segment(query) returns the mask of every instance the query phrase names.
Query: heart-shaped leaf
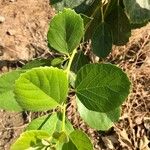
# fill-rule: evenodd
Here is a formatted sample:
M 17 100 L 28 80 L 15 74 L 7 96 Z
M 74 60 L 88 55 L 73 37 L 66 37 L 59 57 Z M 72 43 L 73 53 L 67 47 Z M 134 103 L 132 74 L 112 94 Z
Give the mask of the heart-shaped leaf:
M 125 9 L 130 19 L 130 22 L 135 24 L 139 24 L 150 21 L 150 0 L 131 0 L 129 1 L 123 0 L 125 7 Z
M 82 119 L 92 128 L 99 130 L 107 130 L 113 126 L 113 122 L 115 122 L 119 120 L 120 114 L 120 108 L 118 108 L 109 112 L 104 113 L 93 111 L 92 111 L 88 109 L 77 99 L 77 102 L 78 110 Z
M 80 15 L 75 12 L 74 10 L 68 9 L 64 9 L 63 11 L 59 13 L 51 20 L 49 29 L 48 34 L 48 41 L 50 46 L 56 50 L 62 53 L 68 54 L 72 52 L 80 43 L 82 36 L 83 38 L 84 30 L 84 24 L 83 20 Z
M 24 72 L 25 71 L 17 70 L 15 71 L 11 71 L 13 72 L 6 73 L 0 76 L 0 108 L 3 109 L 11 111 L 22 111 L 22 109 L 16 101 L 15 96 L 13 90 L 14 90 L 14 86 L 15 80 L 17 80 L 19 78 L 20 74 Z
M 43 146 L 42 140 L 48 139 L 50 136 L 47 132 L 43 131 L 35 130 L 30 130 L 32 131 L 27 131 L 21 134 L 20 136 L 15 143 L 11 146 L 10 150 L 20 150 L 35 149 L 40 149 L 44 148 L 44 144 Z
M 130 87 L 130 83 L 128 78 L 126 74 L 119 68 L 113 65 L 109 64 L 88 64 L 81 68 L 77 74 L 75 85 L 76 87 L 76 94 L 79 99 L 85 106 L 87 108 L 90 110 L 101 112 L 107 112 L 115 109 L 121 105 L 127 97 L 129 93 Z
M 112 46 L 112 36 L 111 31 L 108 25 L 106 24 L 108 23 L 102 22 L 96 29 L 94 33 L 92 38 L 92 42 L 93 52 L 98 56 L 103 58 L 107 57 L 110 52 L 111 52 Z
M 21 75 L 15 84 L 15 93 L 17 98 L 17 102 L 18 102 L 20 106 L 26 110 L 36 111 L 40 111 L 47 110 L 55 108 L 59 105 L 63 103 L 66 99 L 68 90 L 68 84 L 67 75 L 63 70 L 51 67 L 39 67 L 41 68 L 36 68 L 32 69 Z

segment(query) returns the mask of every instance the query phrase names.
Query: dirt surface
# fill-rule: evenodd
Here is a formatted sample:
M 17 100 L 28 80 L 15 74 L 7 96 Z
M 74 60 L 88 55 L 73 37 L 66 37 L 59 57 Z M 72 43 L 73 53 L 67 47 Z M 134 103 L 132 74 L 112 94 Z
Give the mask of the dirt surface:
M 47 48 L 46 38 L 48 26 L 48 23 L 52 15 L 52 9 L 51 9 L 49 4 L 49 0 L 23 0 L 25 1 L 19 0 L 0 0 L 0 60 L 16 60 L 20 59 L 24 60 L 28 60 L 35 56 L 38 53 L 43 54 L 43 53 Z
M 104 61 L 110 62 L 119 66 L 127 73 L 132 83 L 131 93 L 122 107 L 122 114 L 118 123 L 116 123 L 108 132 L 97 132 L 89 128 L 81 119 L 76 111 L 76 104 L 72 95 L 67 111 L 68 117 L 75 127 L 79 128 L 88 133 L 93 141 L 96 150 L 150 150 L 150 23 L 147 26 L 133 31 L 129 42 L 125 46 L 119 47 L 113 47 L 113 53 Z M 48 27 L 48 23 L 54 11 L 50 8 L 48 0 L 0 0 L 0 72 L 5 72 L 17 67 L 17 63 L 20 60 L 28 60 L 34 57 L 45 56 L 48 51 L 46 40 L 46 36 Z M 35 114 L 29 113 L 14 113 L 1 110 L 0 113 L 0 150 L 9 150 L 10 146 L 21 133 L 29 122 L 35 117 Z M 10 65 L 4 64 L 4 60 L 10 61 Z M 15 61 L 15 66 L 12 62 Z

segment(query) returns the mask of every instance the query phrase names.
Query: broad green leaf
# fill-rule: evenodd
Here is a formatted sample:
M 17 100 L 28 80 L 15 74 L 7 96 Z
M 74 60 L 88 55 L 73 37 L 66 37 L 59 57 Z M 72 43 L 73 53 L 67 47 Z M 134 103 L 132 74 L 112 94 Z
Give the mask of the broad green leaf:
M 77 70 L 78 72 L 80 68 L 84 66 L 84 65 L 89 63 L 90 62 L 90 58 L 89 60 L 88 56 L 84 55 L 85 54 L 81 51 L 80 51 L 77 53 L 76 54 L 74 58 L 71 66 L 71 70 L 76 73 L 77 73 Z
M 125 7 L 125 9 L 130 19 L 130 22 L 134 24 L 139 24 L 150 21 L 150 0 L 134 0 L 126 1 L 128 0 L 123 0 Z
M 31 130 L 33 131 L 27 131 L 21 134 L 20 136 L 15 143 L 11 146 L 10 150 L 24 150 L 31 149 L 35 150 L 34 149 L 36 150 L 37 147 L 37 149 L 40 148 L 38 149 L 42 148 L 41 149 L 45 146 L 42 143 L 42 139 L 45 140 L 43 139 L 48 139 L 50 135 L 47 132 L 43 131 L 35 130 Z
M 77 74 L 75 85 L 76 87 L 76 94 L 79 99 L 84 105 L 87 109 L 99 112 L 107 112 L 115 109 L 121 105 L 127 97 L 129 93 L 130 87 L 130 83 L 128 78 L 126 74 L 119 68 L 114 65 L 108 64 L 88 64 L 81 68 Z
M 43 66 L 50 66 L 51 64 L 51 59 L 37 59 L 33 60 L 29 62 L 22 67 L 22 69 L 30 69 Z
M 109 24 L 111 28 L 113 37 L 113 44 L 118 45 L 122 45 L 126 44 L 129 40 L 129 38 L 131 35 L 131 29 L 129 20 L 124 11 L 121 7 L 122 6 L 116 6 L 111 12 L 109 16 L 108 14 L 107 21 Z
M 61 132 L 62 122 L 62 118 L 61 114 L 53 113 L 55 114 L 50 115 L 46 115 L 33 120 L 32 121 L 28 126 L 26 129 L 27 130 L 44 130 L 48 132 L 50 134 L 54 133 L 54 131 L 59 132 Z M 66 132 L 68 135 L 72 132 L 74 131 L 74 130 L 71 123 L 69 122 L 67 118 L 66 119 L 65 126 Z
M 120 114 L 120 109 L 118 108 L 112 111 L 104 113 L 93 111 L 92 111 L 88 109 L 77 99 L 77 104 L 79 113 L 81 117 L 90 127 L 95 129 L 98 130 L 107 130 L 113 126 L 113 122 L 115 122 L 119 120 Z
M 100 24 L 99 25 L 96 29 L 93 35 L 92 40 L 92 44 L 93 52 L 98 56 L 103 58 L 107 57 L 110 52 L 111 52 L 112 46 L 112 36 L 111 31 L 108 25 L 106 25 L 108 24 L 104 22 Z
M 51 20 L 49 29 L 48 34 L 48 41 L 50 46 L 56 50 L 62 53 L 67 54 L 71 53 L 75 48 L 79 45 L 84 33 L 84 25 L 83 20 L 80 15 L 75 12 L 74 10 L 68 9 L 64 9 L 63 11 L 59 13 Z
M 40 68 L 35 68 L 28 71 L 20 76 L 18 80 L 16 80 L 15 87 L 15 93 L 17 98 L 17 102 L 18 102 L 20 106 L 26 110 L 36 111 L 40 111 L 47 110 L 55 108 L 60 104 L 61 104 L 66 100 L 68 89 L 68 82 L 66 73 L 63 70 L 51 67 L 38 67 Z
M 72 132 L 69 136 L 69 137 L 74 145 L 76 146 L 78 150 L 93 150 L 93 146 L 90 140 L 86 134 L 79 130 L 76 130 Z
M 15 80 L 17 80 L 19 78 L 20 74 L 24 72 L 25 71 L 17 70 L 15 71 L 11 71 L 13 72 L 6 73 L 0 76 L 0 108 L 3 109 L 10 111 L 22 111 L 21 107 L 19 105 L 16 101 L 15 96 L 13 90 L 14 90 L 14 86 Z
M 35 119 L 31 121 L 31 122 L 26 129 L 27 130 L 43 130 L 47 131 L 51 136 L 54 131 L 55 131 L 57 122 L 58 120 L 57 114 L 55 113 L 51 115 L 46 115 Z

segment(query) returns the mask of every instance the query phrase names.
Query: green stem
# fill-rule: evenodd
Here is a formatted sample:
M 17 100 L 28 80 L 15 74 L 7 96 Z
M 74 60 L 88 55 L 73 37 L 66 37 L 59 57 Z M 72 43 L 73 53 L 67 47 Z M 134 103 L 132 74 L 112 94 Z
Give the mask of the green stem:
M 69 74 L 72 62 L 73 62 L 73 59 L 76 53 L 77 53 L 77 49 L 74 49 L 72 54 L 69 60 L 68 67 L 67 65 L 66 71 L 69 77 Z
M 66 109 L 66 104 L 64 104 L 62 109 L 63 113 L 62 124 L 62 131 L 65 131 L 65 121 Z
M 117 5 L 119 6 L 120 1 L 118 0 Z
M 101 11 L 102 19 L 102 23 L 104 23 L 104 16 L 103 7 L 103 3 L 101 6 Z
M 69 78 L 70 69 L 74 58 L 76 53 L 77 53 L 77 49 L 74 49 L 72 53 L 71 57 L 69 57 L 69 62 L 67 67 L 65 71 L 67 72 L 67 77 Z M 65 104 L 61 107 L 63 115 L 62 120 L 62 131 L 65 131 L 65 122 L 66 108 L 66 104 Z
M 106 14 L 108 9 L 110 5 L 111 0 L 108 0 L 108 3 L 104 12 L 104 17 L 106 17 Z

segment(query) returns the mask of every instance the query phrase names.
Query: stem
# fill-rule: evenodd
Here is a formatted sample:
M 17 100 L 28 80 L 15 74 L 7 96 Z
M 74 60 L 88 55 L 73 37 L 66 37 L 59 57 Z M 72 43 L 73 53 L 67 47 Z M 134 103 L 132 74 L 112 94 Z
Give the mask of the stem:
M 64 104 L 62 109 L 63 111 L 62 126 L 62 131 L 65 131 L 65 118 L 66 108 L 66 104 Z
M 104 12 L 104 17 L 106 17 L 106 13 L 110 5 L 111 0 L 108 0 L 108 3 Z
M 120 1 L 118 0 L 117 3 L 118 7 L 120 2 Z
M 104 14 L 103 9 L 103 5 L 102 3 L 101 8 L 102 19 L 102 23 L 104 23 Z
M 66 71 L 69 77 L 69 74 L 72 62 L 74 57 L 77 52 L 77 49 L 74 49 L 69 61 L 68 65 L 66 69 Z

